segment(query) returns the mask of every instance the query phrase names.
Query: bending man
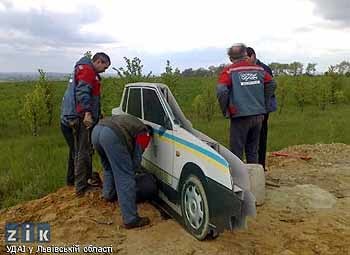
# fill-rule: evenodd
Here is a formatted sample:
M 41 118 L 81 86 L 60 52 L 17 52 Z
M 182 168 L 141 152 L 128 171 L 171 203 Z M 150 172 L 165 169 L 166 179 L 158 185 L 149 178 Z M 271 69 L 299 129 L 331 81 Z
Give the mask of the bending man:
M 142 154 L 148 145 L 150 141 L 152 133 L 152 129 L 144 124 L 136 117 L 129 115 L 114 115 L 100 120 L 93 130 L 92 135 L 92 143 L 100 156 L 104 171 L 103 195 L 106 200 L 111 201 L 118 199 L 121 210 L 124 226 L 126 229 L 140 227 L 150 224 L 150 220 L 146 217 L 139 217 L 137 212 L 136 199 L 136 193 L 135 170 L 139 168 L 142 160 Z

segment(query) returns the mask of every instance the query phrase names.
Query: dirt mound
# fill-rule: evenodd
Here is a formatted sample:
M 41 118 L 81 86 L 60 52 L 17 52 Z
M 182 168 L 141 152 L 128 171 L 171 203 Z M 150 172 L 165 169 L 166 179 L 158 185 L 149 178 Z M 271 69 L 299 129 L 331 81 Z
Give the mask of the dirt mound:
M 151 217 L 152 225 L 139 230 L 127 230 L 120 228 L 121 220 L 120 210 L 117 203 L 106 203 L 100 197 L 100 191 L 96 191 L 83 198 L 75 198 L 74 189 L 67 187 L 59 189 L 58 191 L 43 198 L 18 205 L 14 207 L 0 211 L 0 240 L 4 239 L 4 227 L 6 222 L 49 222 L 51 227 L 51 245 L 78 245 L 113 246 L 113 253 L 118 254 L 290 254 L 350 254 L 350 146 L 342 144 L 333 144 L 329 145 L 306 145 L 287 148 L 282 152 L 298 154 L 306 154 L 313 158 L 307 161 L 297 158 L 270 156 L 267 180 L 275 185 L 267 186 L 266 194 L 267 198 L 265 204 L 258 208 L 258 216 L 254 219 L 249 219 L 247 230 L 232 232 L 226 232 L 214 240 L 202 242 L 197 241 L 172 219 L 164 220 L 158 210 L 148 203 L 139 204 L 139 215 Z M 315 206 L 314 201 L 322 202 L 327 201 L 327 206 Z M 323 193 L 323 198 L 314 197 Z M 294 205 L 302 209 L 296 211 Z M 325 196 L 329 200 L 322 200 Z M 3 254 L 6 251 L 3 245 Z
M 284 207 L 299 210 L 309 210 L 326 209 L 333 208 L 337 201 L 336 197 L 327 191 L 320 188 L 314 185 L 310 184 L 306 184 L 302 185 L 297 185 L 293 187 L 282 187 L 277 190 L 271 190 L 268 194 L 267 198 L 270 202 L 272 206 L 276 207 Z

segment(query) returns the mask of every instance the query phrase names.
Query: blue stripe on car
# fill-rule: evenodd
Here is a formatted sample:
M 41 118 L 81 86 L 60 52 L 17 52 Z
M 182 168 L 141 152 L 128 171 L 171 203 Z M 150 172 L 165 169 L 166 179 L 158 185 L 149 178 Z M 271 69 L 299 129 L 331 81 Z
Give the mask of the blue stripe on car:
M 227 161 L 223 158 L 214 153 L 203 148 L 197 145 L 183 139 L 165 132 L 165 131 L 153 128 L 154 132 L 160 136 L 163 136 L 176 142 L 186 146 L 203 154 L 212 159 L 216 161 L 222 165 L 226 167 L 229 167 L 229 165 Z

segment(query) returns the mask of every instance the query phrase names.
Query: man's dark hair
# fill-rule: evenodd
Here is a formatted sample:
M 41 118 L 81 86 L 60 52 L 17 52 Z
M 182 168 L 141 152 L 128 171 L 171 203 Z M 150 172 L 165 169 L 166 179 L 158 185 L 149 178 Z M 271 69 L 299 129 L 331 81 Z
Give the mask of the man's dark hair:
M 92 61 L 93 62 L 98 61 L 96 60 L 100 60 L 104 62 L 104 63 L 108 63 L 111 64 L 110 57 L 106 54 L 102 52 L 98 52 L 100 53 L 97 53 L 93 56 Z
M 228 49 L 227 53 L 231 61 L 239 60 L 245 58 L 246 56 L 246 48 L 245 44 L 241 43 L 237 43 L 239 44 L 235 44 Z
M 251 47 L 247 47 L 247 54 L 250 58 L 254 53 L 255 56 L 256 54 L 253 48 Z

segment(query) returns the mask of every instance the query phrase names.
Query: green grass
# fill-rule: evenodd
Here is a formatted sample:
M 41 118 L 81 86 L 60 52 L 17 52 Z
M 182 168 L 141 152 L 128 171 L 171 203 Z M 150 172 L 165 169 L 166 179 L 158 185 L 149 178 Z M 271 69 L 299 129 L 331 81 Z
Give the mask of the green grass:
M 333 107 L 323 112 L 318 111 L 316 107 L 312 106 L 307 107 L 302 113 L 292 107 L 281 114 L 277 113 L 271 113 L 269 117 L 268 146 L 268 151 L 274 151 L 279 150 L 288 146 L 300 144 L 333 143 L 345 143 L 350 144 L 350 134 L 347 130 L 350 124 L 350 105 L 344 105 Z M 210 122 L 195 118 L 191 118 L 194 127 L 208 135 L 223 144 L 227 146 L 229 142 L 229 121 L 218 115 Z
M 53 82 L 55 107 L 55 121 L 52 126 L 41 129 L 38 137 L 33 137 L 27 127 L 21 119 L 20 112 L 23 106 L 24 95 L 33 89 L 33 82 L 24 83 L 0 83 L 0 90 L 0 204 L 0 208 L 8 207 L 21 202 L 41 197 L 65 185 L 66 165 L 68 150 L 59 127 L 59 111 L 62 97 L 66 86 L 66 82 Z M 270 122 L 268 144 L 268 151 L 278 150 L 291 145 L 340 142 L 350 144 L 350 133 L 346 131 L 350 125 L 350 104 L 330 105 L 325 111 L 320 111 L 317 106 L 307 105 L 302 113 L 293 103 L 293 95 L 288 95 L 288 99 L 282 114 L 274 113 L 270 115 Z M 213 119 L 210 123 L 193 115 L 192 103 L 195 96 L 199 94 L 206 85 L 210 84 L 214 87 L 216 82 L 214 78 L 187 78 L 180 80 L 176 92 L 177 100 L 186 115 L 192 122 L 194 127 L 202 131 L 223 144 L 228 145 L 229 127 L 229 120 L 222 117 L 218 108 Z M 106 79 L 103 84 L 103 110 L 109 116 L 112 108 L 118 106 L 122 91 L 122 86 L 112 79 Z M 97 155 L 94 155 L 94 167 L 100 168 Z
M 5 207 L 13 205 L 24 200 L 30 200 L 44 195 L 53 191 L 64 184 L 66 160 L 66 147 L 63 138 L 60 134 L 58 129 L 52 129 L 37 137 L 27 136 L 19 136 L 15 138 L 5 139 L 1 139 L 0 156 L 1 165 L 0 168 L 0 189 L 1 207 Z

